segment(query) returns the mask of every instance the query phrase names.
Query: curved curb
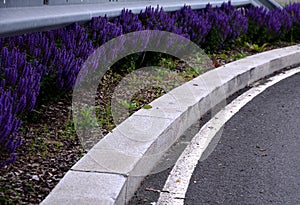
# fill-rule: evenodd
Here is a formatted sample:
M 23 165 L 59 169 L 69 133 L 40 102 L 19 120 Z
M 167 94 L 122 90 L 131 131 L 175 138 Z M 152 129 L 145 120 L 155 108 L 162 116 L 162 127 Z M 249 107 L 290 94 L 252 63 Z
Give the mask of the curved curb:
M 217 146 L 222 136 L 223 128 L 241 109 L 270 87 L 292 76 L 300 73 L 300 67 L 297 67 L 274 76 L 265 80 L 264 81 L 252 86 L 249 90 L 240 95 L 203 125 L 197 134 L 194 135 L 190 142 L 183 151 L 170 172 L 158 199 L 156 205 L 184 205 L 187 191 L 191 182 L 191 178 L 199 162 L 202 162 L 207 159 Z
M 125 204 L 134 193 L 145 176 L 150 172 L 164 152 L 168 148 L 175 142 L 182 133 L 208 111 L 234 93 L 250 84 L 275 72 L 288 67 L 296 65 L 300 63 L 300 45 L 273 50 L 251 56 L 225 65 L 210 71 L 178 87 L 152 102 L 152 109 L 147 110 L 143 109 L 135 113 L 121 124 L 93 147 L 90 151 L 71 168 L 63 178 L 41 204 Z M 152 120 L 159 124 L 158 129 L 149 131 L 145 134 L 152 139 L 148 141 L 141 141 L 133 140 L 145 135 L 142 130 L 132 129 L 132 123 L 144 126 L 143 122 Z M 134 153 L 133 157 L 118 154 L 115 149 L 123 150 L 127 153 Z M 174 98 L 180 103 L 180 109 L 170 106 Z M 193 97 L 186 96 L 187 91 L 192 93 Z M 141 176 L 136 173 L 143 173 Z M 111 156 L 108 160 L 106 156 Z M 114 166 L 114 170 L 109 168 Z M 168 117 L 165 117 L 166 112 Z

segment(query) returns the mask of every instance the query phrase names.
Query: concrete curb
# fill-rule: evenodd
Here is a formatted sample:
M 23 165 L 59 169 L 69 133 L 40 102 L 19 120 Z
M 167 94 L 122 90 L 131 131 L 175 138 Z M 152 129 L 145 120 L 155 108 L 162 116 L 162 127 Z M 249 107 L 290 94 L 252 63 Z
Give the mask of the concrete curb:
M 151 103 L 152 108 L 148 110 L 144 109 L 140 110 L 126 120 L 115 129 L 96 145 L 81 159 L 77 162 L 41 204 L 125 204 L 134 193 L 145 176 L 150 173 L 159 159 L 164 153 L 178 138 L 185 130 L 199 119 L 204 114 L 232 94 L 252 83 L 284 68 L 296 65 L 300 63 L 300 45 L 288 47 L 269 51 L 263 53 L 251 56 L 241 60 L 230 63 L 206 73 L 178 87 L 161 97 Z
M 222 140 L 227 140 L 223 136 L 224 127 L 231 121 L 233 117 L 237 114 L 255 98 L 264 93 L 268 89 L 281 81 L 300 73 L 300 66 L 280 73 L 270 78 L 264 79 L 256 83 L 252 84 L 250 89 L 241 94 L 227 105 L 202 126 L 198 133 L 195 134 L 181 153 L 172 169 L 169 173 L 168 177 L 164 184 L 163 188 L 161 190 L 159 198 L 156 202 L 156 205 L 184 205 L 188 189 L 191 182 L 191 179 L 198 164 L 208 160 L 208 158 L 216 148 Z M 176 182 L 180 179 L 180 183 Z

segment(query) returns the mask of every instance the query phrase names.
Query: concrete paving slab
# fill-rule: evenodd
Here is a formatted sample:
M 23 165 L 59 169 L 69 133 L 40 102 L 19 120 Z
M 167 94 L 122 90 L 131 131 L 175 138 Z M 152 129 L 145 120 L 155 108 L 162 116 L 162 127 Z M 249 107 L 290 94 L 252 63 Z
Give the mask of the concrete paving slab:
M 181 103 L 177 100 L 175 96 L 170 93 L 168 93 L 162 96 L 163 100 L 155 100 L 149 104 L 153 107 L 150 109 L 142 109 L 135 113 L 134 115 L 139 116 L 151 116 L 155 118 L 174 119 L 178 118 L 188 107 L 186 104 Z
M 129 154 L 114 149 L 110 150 L 104 149 L 92 149 L 72 167 L 72 170 L 81 171 L 109 173 L 116 173 L 126 175 L 128 175 L 130 172 L 135 166 L 138 161 L 141 157 L 141 154 L 140 156 L 128 155 Z
M 113 174 L 95 173 L 83 172 L 69 171 L 57 186 L 53 189 L 51 193 L 41 204 L 44 205 L 53 204 L 76 205 L 102 205 L 121 204 L 117 199 L 122 192 L 124 183 L 126 179 L 124 176 L 120 175 Z
M 147 149 L 153 142 L 152 140 L 146 141 L 139 141 L 134 139 L 134 138 L 124 135 L 116 129 L 112 132 L 108 134 L 105 138 L 98 142 L 93 148 L 95 149 L 99 149 L 106 150 L 104 149 L 111 150 L 116 150 L 116 151 L 125 153 L 129 155 L 139 156 L 145 153 Z

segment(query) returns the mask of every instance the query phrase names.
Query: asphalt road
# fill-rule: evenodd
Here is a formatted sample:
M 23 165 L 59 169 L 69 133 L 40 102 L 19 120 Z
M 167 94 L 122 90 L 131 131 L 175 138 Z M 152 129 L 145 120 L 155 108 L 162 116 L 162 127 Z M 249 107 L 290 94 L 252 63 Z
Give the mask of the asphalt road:
M 200 161 L 195 169 L 190 181 L 189 187 L 185 196 L 184 205 L 217 204 L 227 204 L 232 205 L 239 204 L 283 204 L 300 205 L 300 74 L 296 74 L 270 87 L 256 97 L 244 107 L 226 123 L 222 134 L 221 139 L 215 149 L 205 161 Z M 155 204 L 171 169 L 153 175 L 147 176 L 139 189 L 130 202 L 129 205 L 146 204 Z M 193 136 L 199 130 L 199 126 L 206 122 L 201 122 L 185 134 Z
M 255 98 L 243 108 L 226 124 L 220 141 L 213 153 L 204 161 L 199 162 L 192 176 L 186 196 L 185 201 L 185 205 L 214 204 L 273 204 L 289 204 L 293 205 L 300 204 L 300 74 L 295 75 L 280 82 L 269 88 Z

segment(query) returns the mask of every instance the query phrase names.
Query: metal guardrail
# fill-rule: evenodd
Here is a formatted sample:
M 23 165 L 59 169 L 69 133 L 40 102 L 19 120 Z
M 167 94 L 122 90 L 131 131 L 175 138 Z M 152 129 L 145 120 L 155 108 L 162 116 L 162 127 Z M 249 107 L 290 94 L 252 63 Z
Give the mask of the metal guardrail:
M 125 2 L 129 0 L 0 0 L 0 8 L 19 7 L 31 7 L 35 6 L 52 5 L 63 5 L 82 4 L 94 4 L 99 3 L 118 2 Z M 274 7 L 274 5 L 278 6 L 276 2 L 272 0 L 254 0 L 252 1 L 258 5 L 264 5 L 268 7 Z M 135 1 L 146 1 L 147 3 L 147 0 L 132 0 Z M 200 3 L 202 2 L 199 0 L 199 4 Z
M 42 6 L 44 4 L 44 0 L 0 0 L 0 8 L 3 7 L 16 7 L 33 6 Z
M 281 7 L 280 4 L 279 5 L 276 1 L 272 0 L 252 0 L 252 4 L 255 5 L 259 6 L 263 6 L 270 9 L 273 8 L 277 7 Z M 287 0 L 287 4 L 288 2 L 290 0 Z
M 45 30 L 75 22 L 87 21 L 96 16 L 102 16 L 106 15 L 110 17 L 114 17 L 120 15 L 122 8 L 131 9 L 133 13 L 137 13 L 149 6 L 155 7 L 158 5 L 164 8 L 165 11 L 174 11 L 179 9 L 186 4 L 191 6 L 194 9 L 200 9 L 205 7 L 209 3 L 217 7 L 228 0 L 145 0 L 0 0 L 0 37 L 35 31 Z M 242 6 L 251 4 L 257 6 L 264 6 L 269 9 L 281 6 L 273 0 L 232 0 L 231 3 L 235 6 Z
M 127 0 L 0 0 L 0 8 L 3 7 L 7 8 L 12 7 L 28 7 L 48 5 L 61 5 L 80 4 L 93 4 L 98 3 L 117 2 L 123 2 Z

